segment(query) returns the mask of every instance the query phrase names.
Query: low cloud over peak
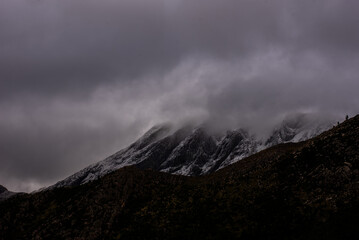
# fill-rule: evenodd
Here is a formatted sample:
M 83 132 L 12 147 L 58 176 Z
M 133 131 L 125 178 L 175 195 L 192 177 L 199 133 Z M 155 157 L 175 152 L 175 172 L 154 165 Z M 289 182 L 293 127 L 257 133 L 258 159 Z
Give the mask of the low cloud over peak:
M 0 2 L 0 177 L 0 183 L 12 190 L 28 191 L 54 182 L 110 154 L 133 141 L 151 126 L 160 122 L 210 121 L 225 128 L 244 126 L 260 132 L 267 131 L 289 114 L 297 112 L 307 112 L 338 116 L 353 115 L 359 112 L 359 99 L 357 92 L 359 88 L 359 31 L 357 27 L 359 20 L 359 2 L 354 0 L 286 1 L 282 0 L 266 1 L 165 0 L 85 1 L 55 0 L 45 1 L 5 0 Z

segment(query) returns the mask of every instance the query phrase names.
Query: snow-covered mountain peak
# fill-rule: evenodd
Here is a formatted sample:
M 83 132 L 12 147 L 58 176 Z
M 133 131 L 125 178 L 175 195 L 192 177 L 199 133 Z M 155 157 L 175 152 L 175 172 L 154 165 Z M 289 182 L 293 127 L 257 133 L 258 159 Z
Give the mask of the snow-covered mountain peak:
M 178 174 L 187 175 L 198 175 L 202 172 L 200 169 L 208 160 L 215 150 L 216 148 L 216 142 L 215 138 L 207 134 L 207 133 L 203 127 L 199 127 L 194 129 L 190 135 L 189 135 L 174 149 L 166 160 L 160 166 L 162 171 Z
M 162 138 L 169 135 L 169 134 L 173 128 L 173 126 L 172 125 L 168 123 L 163 123 L 165 124 L 159 124 L 154 126 L 150 129 L 141 137 L 134 143 L 129 147 L 140 149 L 141 148 L 143 148 L 156 141 L 157 141 Z
M 318 117 L 308 114 L 296 114 L 285 118 L 279 126 L 275 128 L 270 137 L 266 140 L 265 145 L 269 147 L 277 144 L 289 142 L 296 142 L 303 141 L 307 139 L 311 138 L 317 135 L 333 126 L 333 122 L 320 119 Z
M 187 125 L 177 129 L 170 124 L 163 124 L 154 126 L 135 142 L 128 147 L 123 149 L 102 161 L 98 162 L 63 180 L 50 188 L 71 185 L 80 185 L 96 179 L 110 172 L 128 165 L 135 165 L 140 168 L 145 169 L 149 168 L 160 171 L 184 175 L 201 175 L 210 173 L 229 165 L 266 148 L 281 143 L 302 141 L 313 137 L 330 128 L 331 124 L 315 121 L 311 118 L 305 115 L 297 115 L 297 116 L 284 119 L 280 125 L 272 131 L 272 134 L 266 139 L 259 139 L 252 135 L 245 129 L 238 128 L 234 130 L 230 129 L 222 133 L 214 133 L 204 124 L 196 127 L 191 125 Z

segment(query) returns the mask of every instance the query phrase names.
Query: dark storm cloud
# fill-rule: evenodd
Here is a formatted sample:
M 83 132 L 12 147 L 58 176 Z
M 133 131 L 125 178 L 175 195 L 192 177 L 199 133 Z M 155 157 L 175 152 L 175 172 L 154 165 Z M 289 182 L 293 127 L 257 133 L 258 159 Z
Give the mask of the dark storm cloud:
M 18 1 L 3 1 L 0 8 L 1 24 L 1 31 L 0 35 L 1 51 L 0 64 L 1 79 L 7 79 L 2 84 L 2 95 L 20 91 L 52 94 L 67 91 L 71 94 L 75 91 L 91 91 L 100 84 L 118 81 L 123 81 L 129 78 L 133 79 L 154 67 L 158 68 L 168 62 L 163 60 L 163 10 L 161 1 L 120 1 L 60 1 Z
M 131 142 L 153 124 L 164 121 L 182 122 L 190 118 L 200 122 L 209 119 L 216 125 L 231 127 L 244 126 L 264 133 L 286 114 L 300 111 L 339 115 L 359 113 L 359 99 L 356 92 L 359 88 L 359 31 L 357 27 L 359 20 L 359 2 L 355 0 L 318 0 L 314 1 L 274 0 L 106 0 L 102 1 L 88 0 L 2 0 L 0 6 L 0 182 L 13 190 L 32 190 L 65 177 L 91 163 L 99 160 Z

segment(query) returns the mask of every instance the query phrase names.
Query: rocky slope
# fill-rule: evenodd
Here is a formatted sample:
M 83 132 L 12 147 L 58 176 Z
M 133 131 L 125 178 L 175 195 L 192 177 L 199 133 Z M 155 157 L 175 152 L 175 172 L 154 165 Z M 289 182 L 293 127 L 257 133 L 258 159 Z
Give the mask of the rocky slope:
M 0 186 L 0 201 L 4 200 L 13 196 L 16 194 L 19 194 L 14 192 L 8 191 L 8 189 L 1 185 Z
M 359 209 L 359 115 L 310 140 L 303 142 L 276 145 L 208 175 L 197 177 L 189 177 L 139 169 L 134 166 L 123 168 L 95 181 L 80 186 L 60 188 L 29 195 L 17 196 L 0 204 L 0 239 L 359 239 Z
M 169 125 L 160 125 L 156 126 L 151 129 L 135 143 L 100 162 L 94 164 L 67 178 L 51 187 L 71 186 L 83 184 L 96 179 L 108 173 L 125 166 L 134 165 L 142 169 L 150 169 L 175 174 L 191 176 L 196 176 L 203 175 L 214 172 L 224 167 L 234 163 L 259 151 L 279 143 L 303 141 L 315 136 L 332 126 L 332 124 L 315 121 L 306 115 L 299 114 L 284 120 L 280 126 L 276 128 L 267 140 L 257 139 L 247 131 L 240 129 L 228 131 L 225 133 L 213 135 L 203 126 L 199 127 L 187 126 L 176 130 Z

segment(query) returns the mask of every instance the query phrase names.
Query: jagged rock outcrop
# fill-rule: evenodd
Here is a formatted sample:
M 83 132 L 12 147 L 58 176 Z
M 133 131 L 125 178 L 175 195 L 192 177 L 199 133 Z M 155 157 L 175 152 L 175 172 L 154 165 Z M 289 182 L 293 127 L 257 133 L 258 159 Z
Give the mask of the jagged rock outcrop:
M 325 121 L 318 119 L 312 119 L 312 115 L 302 114 L 294 114 L 284 119 L 280 126 L 275 129 L 271 135 L 265 142 L 265 146 L 270 147 L 268 146 L 273 146 L 282 143 L 293 142 L 297 142 L 304 141 L 313 137 L 327 130 L 334 125 L 332 122 Z
M 228 131 L 221 136 L 210 134 L 208 130 L 203 125 L 199 127 L 187 126 L 177 129 L 169 124 L 158 125 L 152 128 L 133 144 L 100 162 L 94 164 L 69 177 L 64 180 L 59 182 L 50 188 L 63 186 L 80 185 L 95 180 L 104 175 L 125 166 L 134 165 L 142 169 L 148 169 L 189 176 L 196 176 L 208 174 L 234 163 L 259 151 L 274 145 L 287 142 L 294 142 L 303 141 L 317 135 L 330 127 L 329 123 L 318 122 L 314 121 L 302 114 L 284 120 L 282 124 L 274 130 L 270 137 L 266 140 L 258 139 L 243 129 L 232 130 Z

